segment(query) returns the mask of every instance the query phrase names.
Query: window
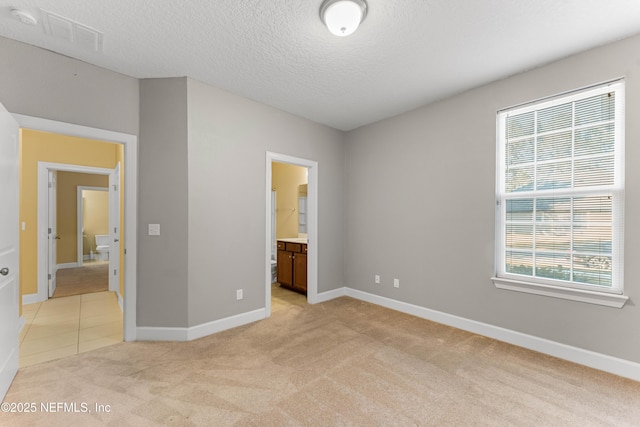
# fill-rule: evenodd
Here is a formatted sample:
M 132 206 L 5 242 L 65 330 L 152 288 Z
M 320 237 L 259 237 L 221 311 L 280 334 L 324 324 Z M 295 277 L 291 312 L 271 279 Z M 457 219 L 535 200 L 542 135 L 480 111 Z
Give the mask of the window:
M 623 290 L 624 130 L 624 82 L 619 81 L 498 112 L 497 218 L 496 225 L 497 254 L 495 285 L 501 288 L 621 307 L 627 298 L 621 295 Z

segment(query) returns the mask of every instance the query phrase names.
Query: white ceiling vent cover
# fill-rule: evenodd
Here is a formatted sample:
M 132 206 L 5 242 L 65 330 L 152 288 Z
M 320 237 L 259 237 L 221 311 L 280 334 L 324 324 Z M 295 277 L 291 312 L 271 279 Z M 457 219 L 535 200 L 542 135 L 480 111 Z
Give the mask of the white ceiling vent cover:
M 103 49 L 103 33 L 87 26 L 43 9 L 40 9 L 43 20 L 44 31 L 48 34 L 56 39 L 65 41 L 74 45 L 82 49 L 91 51 L 97 53 L 102 53 Z

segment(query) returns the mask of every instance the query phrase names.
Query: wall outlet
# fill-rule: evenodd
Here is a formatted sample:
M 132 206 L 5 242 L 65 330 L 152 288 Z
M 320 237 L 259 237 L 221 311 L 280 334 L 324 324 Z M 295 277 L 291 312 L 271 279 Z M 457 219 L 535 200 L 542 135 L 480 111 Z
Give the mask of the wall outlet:
M 394 277 L 394 281 L 393 284 L 394 288 L 399 288 L 399 279 L 395 278 Z
M 236 299 L 238 300 L 242 300 L 243 298 L 243 291 L 242 289 L 238 289 L 236 292 Z
M 376 284 L 380 284 L 381 280 L 380 282 L 380 275 L 377 275 L 377 273 L 374 277 L 374 281 Z

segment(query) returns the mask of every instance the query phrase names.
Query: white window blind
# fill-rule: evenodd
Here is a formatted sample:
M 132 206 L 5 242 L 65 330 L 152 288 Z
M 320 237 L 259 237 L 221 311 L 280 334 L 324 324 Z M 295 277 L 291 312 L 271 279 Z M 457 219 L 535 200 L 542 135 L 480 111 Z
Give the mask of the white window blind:
M 623 278 L 624 142 L 623 136 L 624 86 L 622 80 L 555 98 L 498 112 L 497 231 L 497 276 L 548 285 L 616 293 L 622 293 Z

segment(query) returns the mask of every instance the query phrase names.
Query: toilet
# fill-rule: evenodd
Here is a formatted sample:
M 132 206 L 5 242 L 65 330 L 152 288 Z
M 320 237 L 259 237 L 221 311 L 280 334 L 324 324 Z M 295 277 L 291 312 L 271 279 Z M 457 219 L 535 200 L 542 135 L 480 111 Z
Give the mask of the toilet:
M 95 259 L 105 261 L 109 260 L 109 235 L 95 235 L 95 239 L 97 256 Z

